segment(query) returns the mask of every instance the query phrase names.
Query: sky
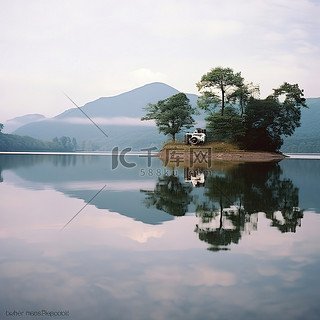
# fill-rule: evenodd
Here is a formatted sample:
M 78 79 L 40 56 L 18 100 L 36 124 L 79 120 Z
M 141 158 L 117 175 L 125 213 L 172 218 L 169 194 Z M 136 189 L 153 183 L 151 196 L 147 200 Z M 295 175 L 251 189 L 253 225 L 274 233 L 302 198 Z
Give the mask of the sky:
M 262 99 L 285 81 L 298 84 L 304 91 L 306 97 L 320 97 L 320 0 L 158 0 L 0 0 L 0 122 L 25 114 L 38 113 L 50 118 L 73 106 L 63 93 L 65 93 L 80 106 L 98 98 L 116 95 L 155 81 L 163 82 L 185 93 L 198 93 L 196 85 L 201 76 L 217 66 L 230 67 L 236 72 L 240 72 L 247 82 L 259 83 Z

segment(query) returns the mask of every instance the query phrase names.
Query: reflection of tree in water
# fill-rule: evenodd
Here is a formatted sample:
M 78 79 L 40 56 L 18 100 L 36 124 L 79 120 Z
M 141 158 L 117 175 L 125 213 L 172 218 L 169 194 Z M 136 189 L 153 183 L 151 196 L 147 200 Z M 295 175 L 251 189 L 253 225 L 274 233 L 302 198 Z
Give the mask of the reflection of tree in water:
M 200 223 L 196 226 L 195 231 L 198 235 L 200 240 L 204 241 L 212 245 L 209 250 L 215 251 L 222 250 L 227 250 L 227 246 L 233 243 L 238 243 L 240 239 L 245 223 L 245 216 L 243 213 L 241 201 L 242 196 L 241 191 L 243 189 L 242 180 L 237 177 L 238 173 L 237 169 L 226 174 L 222 172 L 218 172 L 217 174 L 212 173 L 207 179 L 205 184 L 204 197 L 201 203 L 196 205 L 196 214 L 200 219 Z
M 299 208 L 299 191 L 290 179 L 281 179 L 281 167 L 277 164 L 267 163 L 265 164 L 256 164 L 253 166 L 244 166 L 246 189 L 244 195 L 244 206 L 249 213 L 263 211 L 266 215 L 266 217 L 272 221 L 272 226 L 276 226 L 281 232 L 296 232 L 296 227 L 301 225 L 302 212 Z M 250 189 L 248 184 L 252 186 Z
M 213 246 L 208 250 L 225 250 L 227 245 L 239 242 L 243 232 L 249 232 L 257 229 L 257 212 L 265 212 L 267 218 L 273 221 L 271 225 L 276 227 L 282 232 L 295 232 L 297 226 L 301 225 L 302 212 L 298 207 L 298 188 L 294 186 L 290 179 L 281 179 L 281 170 L 279 164 L 269 163 L 253 163 L 241 165 L 219 174 L 212 175 L 206 180 L 204 195 L 204 201 L 196 206 L 196 214 L 201 218 L 201 227 L 197 225 L 195 231 L 199 234 L 199 239 L 207 242 Z
M 184 216 L 193 197 L 189 194 L 192 190 L 192 186 L 185 184 L 181 182 L 179 177 L 173 175 L 167 176 L 159 177 L 155 189 L 151 191 L 140 190 L 146 194 L 145 204 L 147 208 L 153 206 L 160 210 L 168 213 L 175 216 Z

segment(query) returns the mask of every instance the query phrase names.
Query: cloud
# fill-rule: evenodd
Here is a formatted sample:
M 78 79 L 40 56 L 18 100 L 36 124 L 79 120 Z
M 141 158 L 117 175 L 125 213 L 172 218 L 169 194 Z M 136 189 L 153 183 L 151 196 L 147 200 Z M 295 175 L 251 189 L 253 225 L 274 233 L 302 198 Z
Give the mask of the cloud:
M 143 126 L 154 127 L 155 125 L 154 121 L 150 120 L 151 121 L 141 121 L 140 118 L 122 117 L 112 117 L 108 118 L 97 117 L 93 118 L 90 118 L 98 125 L 116 125 L 137 126 Z M 59 121 L 68 123 L 73 124 L 81 124 L 85 125 L 89 124 L 88 119 L 86 118 L 79 118 L 73 117 L 75 118 L 68 118 L 60 120 L 55 119 L 49 121 Z
M 164 82 L 168 80 L 168 76 L 161 72 L 155 72 L 147 68 L 141 68 L 134 70 L 131 74 L 132 78 L 137 81 L 142 83 L 157 82 Z
M 68 91 L 81 103 L 101 97 L 121 93 L 147 83 L 157 81 L 166 82 L 184 92 L 197 93 L 195 84 L 208 69 L 221 65 L 232 68 L 236 71 L 242 71 L 248 81 L 260 83 L 262 91 L 271 92 L 272 87 L 284 81 L 295 81 L 303 86 L 308 97 L 319 95 L 319 79 L 320 66 L 318 57 L 320 48 L 319 23 L 320 7 L 317 1 L 305 0 L 222 0 L 180 1 L 164 0 L 156 3 L 144 0 L 114 2 L 98 0 L 80 2 L 75 0 L 65 1 L 19 1 L 18 7 L 14 1 L 1 1 L 0 8 L 3 18 L 0 22 L 0 38 L 3 44 L 0 53 L 0 103 L 3 107 L 0 112 L 2 120 L 27 113 L 39 113 L 51 116 L 64 111 L 67 104 L 59 91 Z M 277 58 L 293 55 L 294 59 L 287 61 Z

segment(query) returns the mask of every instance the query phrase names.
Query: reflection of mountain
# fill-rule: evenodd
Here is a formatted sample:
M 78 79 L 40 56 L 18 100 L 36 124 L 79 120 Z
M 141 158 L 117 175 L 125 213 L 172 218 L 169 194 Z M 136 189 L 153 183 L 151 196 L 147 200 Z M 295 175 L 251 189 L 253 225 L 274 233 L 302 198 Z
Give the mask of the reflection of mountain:
M 158 210 L 154 210 L 152 214 L 141 204 L 144 198 L 140 191 L 140 187 L 150 188 L 154 186 L 153 177 L 140 177 L 140 167 L 147 167 L 147 159 L 138 157 L 129 161 L 137 164 L 136 168 L 130 169 L 119 166 L 116 170 L 111 170 L 111 156 L 87 156 L 65 155 L 0 155 L 0 177 L 5 175 L 6 170 L 15 173 L 9 177 L 16 183 L 25 187 L 36 189 L 52 188 L 71 197 L 82 199 L 87 202 L 106 184 L 106 189 L 90 203 L 100 209 L 107 209 L 146 223 L 151 224 L 158 224 L 174 218 Z M 151 161 L 156 162 L 157 158 Z

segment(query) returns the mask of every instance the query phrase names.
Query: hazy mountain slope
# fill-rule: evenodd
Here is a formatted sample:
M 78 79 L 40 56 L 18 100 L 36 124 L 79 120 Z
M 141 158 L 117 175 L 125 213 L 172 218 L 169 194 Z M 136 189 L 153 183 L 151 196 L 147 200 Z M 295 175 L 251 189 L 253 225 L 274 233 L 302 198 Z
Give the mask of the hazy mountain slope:
M 282 152 L 320 152 L 320 127 L 319 123 L 320 119 L 320 98 L 308 98 L 306 102 L 309 108 L 303 108 L 301 118 L 301 127 L 297 128 L 293 136 L 284 139 L 284 143 L 281 149 Z
M 45 118 L 45 116 L 40 114 L 27 114 L 27 115 L 16 117 L 12 119 L 7 120 L 4 124 L 4 127 L 3 132 L 6 133 L 11 133 L 20 127 L 29 123 L 38 121 L 46 119 Z
M 146 106 L 149 103 L 155 103 L 159 100 L 164 99 L 178 93 L 179 91 L 163 83 L 151 83 L 125 93 L 111 97 L 103 97 L 83 105 L 82 110 L 90 115 L 90 117 L 132 117 L 139 118 L 144 114 L 142 108 Z M 55 117 L 58 119 L 62 119 L 79 116 L 80 111 L 76 108 L 72 108 Z
M 107 98 L 101 98 L 86 104 L 81 109 L 107 134 L 107 139 L 83 114 L 78 108 L 72 108 L 51 119 L 47 119 L 43 121 L 30 123 L 19 128 L 15 132 L 15 134 L 50 140 L 57 136 L 65 136 L 74 137 L 80 142 L 84 140 L 90 141 L 98 147 L 107 150 L 111 150 L 114 146 L 125 147 L 131 147 L 137 150 L 153 145 L 161 146 L 162 142 L 167 139 L 163 135 L 159 135 L 157 127 L 149 122 L 139 120 L 146 112 L 142 109 L 149 103 L 156 103 L 157 101 L 165 99 L 179 92 L 179 91 L 165 84 L 156 82 L 144 86 L 116 96 Z M 193 94 L 186 94 L 195 108 L 198 96 Z M 88 149 L 87 145 L 80 143 L 80 149 Z M 204 116 L 196 116 L 198 120 L 203 120 Z

